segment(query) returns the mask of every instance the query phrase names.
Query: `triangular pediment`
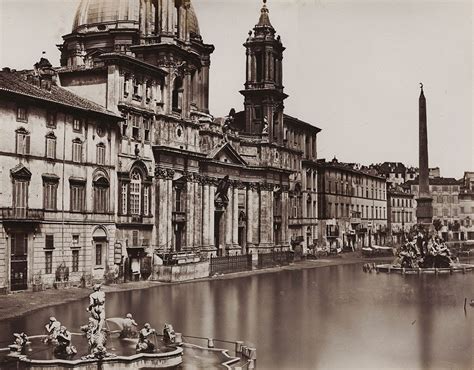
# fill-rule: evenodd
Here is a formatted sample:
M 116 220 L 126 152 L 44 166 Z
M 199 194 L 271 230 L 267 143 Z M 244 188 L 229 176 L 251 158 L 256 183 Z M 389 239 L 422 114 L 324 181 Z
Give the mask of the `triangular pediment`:
M 209 153 L 208 158 L 224 163 L 227 163 L 246 166 L 247 164 L 246 162 L 233 147 L 230 143 L 227 142 Z
M 32 175 L 32 173 L 22 164 L 20 164 L 18 165 L 12 169 L 10 171 L 12 177 L 18 179 L 30 180 Z

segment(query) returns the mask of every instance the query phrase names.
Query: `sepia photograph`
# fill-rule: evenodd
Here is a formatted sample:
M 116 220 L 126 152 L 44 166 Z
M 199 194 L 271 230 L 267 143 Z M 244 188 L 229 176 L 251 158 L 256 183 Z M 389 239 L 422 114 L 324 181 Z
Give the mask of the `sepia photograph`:
M 131 370 L 166 369 L 189 370 L 297 370 L 329 369 L 474 370 L 474 12 L 472 0 L 0 0 L 0 370 Z

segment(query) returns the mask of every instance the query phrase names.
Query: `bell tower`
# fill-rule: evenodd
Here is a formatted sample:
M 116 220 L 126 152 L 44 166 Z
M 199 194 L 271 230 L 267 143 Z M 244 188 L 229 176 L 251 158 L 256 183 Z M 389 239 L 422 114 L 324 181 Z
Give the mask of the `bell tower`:
M 246 133 L 267 135 L 270 142 L 283 144 L 283 102 L 288 96 L 283 92 L 282 73 L 283 46 L 279 36 L 275 37 L 275 30 L 270 22 L 269 11 L 266 5 L 267 0 L 263 0 L 259 21 L 251 31 L 244 45 L 246 49 L 246 76 L 245 89 L 239 92 L 244 96 L 245 116 L 245 129 Z

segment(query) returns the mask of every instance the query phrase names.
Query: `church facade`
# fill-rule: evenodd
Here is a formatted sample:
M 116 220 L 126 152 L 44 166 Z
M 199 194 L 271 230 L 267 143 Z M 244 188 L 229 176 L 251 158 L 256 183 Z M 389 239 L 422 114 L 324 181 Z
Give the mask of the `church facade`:
M 146 256 L 178 252 L 199 252 L 203 256 L 268 252 L 275 248 L 288 249 L 297 245 L 307 248 L 318 240 L 317 169 L 317 135 L 321 129 L 284 113 L 283 62 L 284 46 L 271 23 L 265 1 L 262 7 L 259 20 L 245 41 L 247 61 L 243 94 L 244 110 L 236 112 L 233 108 L 225 118 L 214 118 L 209 110 L 209 90 L 210 60 L 214 47 L 204 42 L 200 34 L 197 17 L 190 0 L 132 0 L 124 1 L 82 0 L 77 11 L 71 33 L 64 36 L 61 51 L 61 66 L 55 69 L 55 82 L 63 89 L 106 110 L 114 124 L 109 125 L 108 148 L 111 159 L 110 189 L 106 194 L 109 227 L 103 227 L 109 267 L 119 266 L 140 275 Z M 80 241 L 84 250 L 96 248 L 90 233 Z M 6 269 L 2 280 L 9 290 L 10 279 Z M 99 136 L 91 129 L 89 142 Z M 63 181 L 63 173 L 52 169 L 56 176 Z M 41 220 L 37 226 L 38 234 L 43 233 Z M 64 224 L 61 233 L 70 232 Z M 85 264 L 84 270 L 95 268 Z

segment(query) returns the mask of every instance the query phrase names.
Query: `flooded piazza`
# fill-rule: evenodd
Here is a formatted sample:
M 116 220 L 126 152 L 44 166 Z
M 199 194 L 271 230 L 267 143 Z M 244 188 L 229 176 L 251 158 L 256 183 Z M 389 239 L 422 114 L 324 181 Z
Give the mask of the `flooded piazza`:
M 416 369 L 441 368 L 472 369 L 474 309 L 468 306 L 465 312 L 463 306 L 465 297 L 471 297 L 474 291 L 474 282 L 472 274 L 406 276 L 391 274 L 364 273 L 360 264 L 298 270 L 294 269 L 241 277 L 161 286 L 147 289 L 107 294 L 107 317 L 122 317 L 131 311 L 141 326 L 145 321 L 157 328 L 162 328 L 165 322 L 173 323 L 174 328 L 185 336 L 201 336 L 226 340 L 242 339 L 256 347 L 258 351 L 257 369 L 292 369 L 369 368 L 373 369 L 404 368 Z M 16 319 L 0 322 L 0 341 L 10 341 L 14 332 L 42 333 L 44 324 L 52 314 L 73 332 L 80 331 L 78 323 L 86 322 L 88 314 L 84 308 L 88 300 L 80 301 L 40 310 Z

